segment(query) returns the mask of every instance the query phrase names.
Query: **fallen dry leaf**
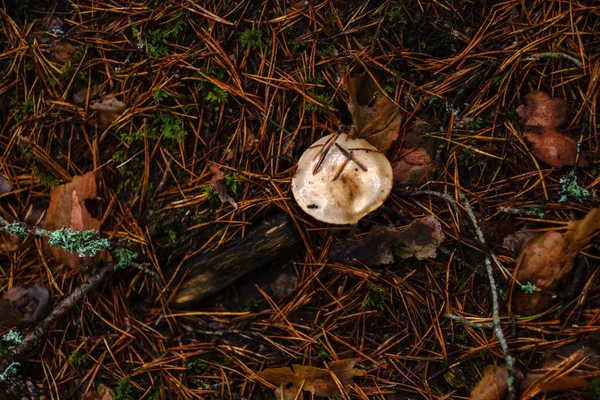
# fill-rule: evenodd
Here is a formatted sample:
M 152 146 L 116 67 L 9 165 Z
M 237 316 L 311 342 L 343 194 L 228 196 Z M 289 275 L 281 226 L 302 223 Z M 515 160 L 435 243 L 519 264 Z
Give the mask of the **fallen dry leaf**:
M 435 170 L 435 163 L 424 148 L 417 148 L 415 149 L 403 149 L 399 157 L 399 160 L 392 163 L 394 182 L 395 185 L 420 185 L 431 179 Z
M 96 230 L 100 230 L 100 221 L 92 217 L 88 210 L 86 209 L 84 201 L 87 199 L 95 199 L 97 196 L 97 190 L 95 176 L 93 172 L 89 172 L 81 176 L 75 176 L 72 182 L 54 187 L 51 191 L 50 196 L 50 204 L 48 209 L 46 218 L 45 229 L 52 230 L 57 230 L 63 227 L 70 227 L 73 231 Z M 51 255 L 57 262 L 67 264 L 73 268 L 77 268 L 81 264 L 82 260 L 87 264 L 93 262 L 89 256 L 82 257 L 57 247 L 49 247 L 47 240 L 44 243 L 44 250 L 47 255 Z M 104 255 L 98 254 L 96 259 Z
M 329 262 L 350 265 L 365 265 L 371 267 L 390 264 L 394 262 L 393 249 L 394 245 L 400 240 L 400 235 L 393 227 L 376 225 L 365 235 L 358 238 L 345 238 L 336 242 L 331 246 L 329 256 Z
M 346 390 L 352 382 L 352 378 L 356 376 L 366 376 L 366 371 L 357 369 L 355 367 L 357 359 L 345 359 L 329 363 L 328 369 L 318 368 L 309 366 L 293 365 L 292 367 L 272 368 L 260 372 L 256 375 L 266 381 L 279 387 L 275 392 L 277 399 L 293 400 L 297 398 L 302 398 L 301 390 L 307 391 L 316 396 L 329 397 L 336 397 L 342 395 L 336 379 Z
M 594 370 L 600 366 L 600 354 L 599 341 L 600 337 L 593 333 L 582 342 L 570 344 L 556 349 L 547 350 L 544 355 L 544 363 L 542 368 L 530 371 L 520 385 L 521 389 L 525 391 L 522 398 L 526 399 L 534 397 L 541 393 L 547 393 L 560 390 L 569 390 L 587 387 L 590 379 L 594 376 Z
M 12 191 L 13 185 L 5 178 L 1 176 L 0 177 L 0 195 L 8 193 L 11 191 Z
M 43 286 L 35 285 L 27 288 L 17 287 L 13 287 L 4 293 L 0 302 L 0 308 L 2 317 L 0 319 L 2 325 L 7 326 L 17 325 L 18 326 L 28 326 L 43 320 L 50 310 L 50 297 L 48 291 Z M 11 321 L 13 322 L 7 325 Z
M 348 90 L 349 99 L 347 104 L 353 120 L 353 126 L 358 137 L 366 139 L 370 143 L 381 151 L 385 152 L 398 137 L 401 121 L 401 114 L 399 109 L 396 105 L 380 92 L 376 84 L 368 74 L 364 74 L 359 77 L 352 77 L 348 75 L 344 77 L 343 84 Z
M 84 400 L 113 400 L 115 395 L 114 391 L 110 389 L 106 386 L 104 384 L 100 384 L 95 392 L 87 392 L 83 397 Z
M 118 119 L 126 108 L 126 104 L 117 99 L 115 94 L 107 94 L 99 101 L 95 102 L 90 105 L 91 110 L 97 111 L 97 115 L 100 126 L 105 127 L 109 127 L 114 121 Z
M 532 145 L 532 151 L 535 156 L 549 165 L 557 168 L 575 165 L 577 158 L 577 142 L 571 138 L 557 132 L 556 128 L 566 121 L 568 108 L 567 103 L 564 99 L 554 98 L 543 92 L 534 92 L 525 96 L 525 105 L 520 105 L 516 111 L 527 127 L 533 127 L 536 131 L 526 131 L 523 135 Z M 590 164 L 581 153 L 578 166 L 586 167 Z
M 395 261 L 394 254 L 403 259 L 413 257 L 418 259 L 433 258 L 437 257 L 437 249 L 445 238 L 440 224 L 434 216 L 412 222 L 405 230 L 398 232 L 395 228 L 381 225 L 374 226 L 369 233 L 358 238 L 347 238 L 339 240 L 332 245 L 329 255 L 329 262 L 350 265 L 365 265 L 371 267 L 390 264 Z
M 508 370 L 506 366 L 488 365 L 484 371 L 484 375 L 477 385 L 472 389 L 470 398 L 473 400 L 503 400 L 508 393 L 508 386 L 507 382 L 508 374 Z M 518 370 L 516 377 L 518 381 L 523 379 L 523 375 Z
M 402 148 L 392 164 L 395 185 L 420 185 L 431 179 L 435 172 L 434 149 L 434 143 L 426 134 L 431 128 L 429 124 L 422 120 L 418 120 L 408 128 L 402 141 Z
M 213 176 L 210 181 L 210 185 L 214 187 L 217 191 L 219 198 L 223 204 L 227 203 L 231 204 L 234 210 L 238 211 L 238 206 L 234 199 L 229 195 L 227 187 L 225 183 L 224 184 L 225 177 L 224 173 L 220 170 L 218 166 L 213 164 L 211 167 L 211 171 L 213 172 Z
M 563 234 L 555 231 L 548 231 L 530 240 L 521 251 L 517 263 L 515 279 L 523 284 L 530 283 L 538 288 L 531 294 L 517 288 L 513 295 L 514 308 L 518 313 L 527 315 L 534 314 L 546 309 L 555 303 L 554 297 L 563 280 L 571 271 L 575 262 L 575 257 L 594 231 L 600 227 L 600 208 L 595 208 L 590 211 L 583 220 L 574 221 L 569 224 L 569 230 Z
M 4 234 L 0 236 L 0 253 L 10 254 L 15 252 L 19 250 L 21 244 L 22 238 L 19 234 Z
M 64 23 L 62 19 L 58 16 L 54 15 L 56 16 L 52 16 L 48 25 L 47 30 L 52 33 L 57 34 L 62 34 L 63 32 Z
M 559 98 L 551 98 L 546 92 L 536 91 L 525 96 L 525 105 L 520 105 L 516 111 L 523 121 L 526 126 L 543 127 L 556 127 L 566 122 L 568 107 L 566 100 Z
M 0 327 L 5 328 L 10 328 L 16 325 L 18 321 L 22 319 L 23 317 L 22 313 L 17 309 L 11 301 L 0 297 Z
M 52 53 L 50 53 L 52 60 L 58 63 L 63 64 L 67 63 L 76 52 L 78 48 L 73 45 L 68 43 L 64 43 L 55 45 L 50 49 Z
M 516 228 L 512 221 L 508 220 L 492 218 L 492 219 L 486 220 L 478 216 L 478 221 L 487 244 L 494 250 L 504 239 L 512 234 L 516 231 Z
M 525 244 L 529 242 L 532 239 L 540 235 L 540 232 L 532 232 L 528 230 L 533 228 L 526 226 L 524 228 L 518 231 L 508 235 L 503 238 L 503 245 L 515 254 L 518 254 Z
M 415 257 L 420 260 L 430 258 L 435 258 L 437 255 L 437 249 L 445 238 L 441 225 L 436 217 L 431 216 L 425 219 L 412 222 L 407 229 L 401 232 L 402 239 L 399 243 L 401 248 L 396 252 L 401 258 L 406 258 Z

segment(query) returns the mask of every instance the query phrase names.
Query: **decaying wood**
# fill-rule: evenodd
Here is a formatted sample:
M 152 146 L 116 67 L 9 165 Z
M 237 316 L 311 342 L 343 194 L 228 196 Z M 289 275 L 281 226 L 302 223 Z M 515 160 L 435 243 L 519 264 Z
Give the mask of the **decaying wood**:
M 300 245 L 301 241 L 293 222 L 287 214 L 279 213 L 258 223 L 246 233 L 244 237 L 227 244 L 218 251 L 200 255 L 184 260 L 181 266 L 177 271 L 178 276 L 183 276 L 184 280 L 174 298 L 172 304 L 177 307 L 184 307 L 194 304 L 223 289 L 245 275 L 258 268 L 265 267 L 289 259 Z

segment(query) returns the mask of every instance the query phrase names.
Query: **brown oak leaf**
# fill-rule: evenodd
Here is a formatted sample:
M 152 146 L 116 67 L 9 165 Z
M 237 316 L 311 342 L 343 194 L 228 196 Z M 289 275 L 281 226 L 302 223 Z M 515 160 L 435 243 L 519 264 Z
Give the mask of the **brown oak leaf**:
M 557 168 L 575 165 L 577 158 L 577 142 L 571 138 L 557 132 L 557 127 L 566 121 L 568 108 L 567 102 L 563 99 L 557 98 L 551 98 L 547 93 L 537 91 L 525 96 L 525 104 L 518 107 L 516 111 L 527 127 L 532 129 L 522 134 L 532 145 L 532 152 L 536 157 L 549 165 Z M 589 163 L 581 153 L 578 165 L 582 167 L 588 167 Z
M 211 167 L 211 171 L 213 172 L 213 177 L 211 178 L 210 185 L 214 187 L 217 191 L 219 198 L 223 204 L 228 202 L 237 212 L 238 206 L 234 199 L 229 194 L 227 186 L 224 181 L 225 179 L 225 174 L 220 170 L 218 166 L 213 164 Z
M 569 224 L 568 231 L 562 234 L 555 231 L 548 231 L 528 241 L 521 250 L 517 263 L 515 279 L 522 284 L 530 283 L 538 289 L 532 293 L 517 289 L 513 295 L 514 308 L 518 313 L 529 315 L 542 311 L 553 305 L 555 301 L 554 297 L 564 278 L 569 275 L 574 265 L 576 256 L 595 230 L 600 227 L 600 208 L 595 208 L 590 211 L 583 220 L 574 221 Z
M 50 202 L 44 227 L 48 230 L 57 230 L 63 227 L 70 227 L 73 231 L 96 230 L 100 230 L 100 220 L 93 218 L 85 206 L 85 199 L 95 199 L 97 196 L 97 188 L 94 172 L 89 172 L 81 176 L 75 176 L 71 182 L 52 188 L 50 195 Z M 90 256 L 80 257 L 76 254 L 72 254 L 67 251 L 54 246 L 51 248 L 46 240 L 44 246 L 44 250 L 47 255 L 51 255 L 56 261 L 70 266 L 75 269 L 81 264 L 82 260 L 87 264 L 92 262 Z M 97 255 L 96 259 L 103 257 L 105 253 Z
M 380 92 L 377 86 L 371 77 L 367 74 L 364 74 L 359 77 L 353 77 L 346 75 L 343 80 L 343 84 L 348 90 L 348 108 L 352 116 L 354 128 L 358 137 L 366 139 L 370 143 L 381 151 L 385 152 L 398 137 L 401 121 L 401 116 L 400 109 L 384 95 Z
M 100 126 L 104 127 L 108 127 L 116 120 L 121 116 L 126 107 L 125 103 L 117 99 L 115 94 L 107 94 L 100 100 L 91 104 L 90 107 L 91 110 L 97 111 L 97 115 L 98 121 Z
M 395 158 L 392 164 L 394 180 L 394 185 L 420 185 L 431 179 L 434 175 L 435 170 L 434 149 L 434 143 L 432 139 L 425 134 L 432 128 L 426 121 L 418 120 L 409 127 L 404 135 L 400 152 Z
M 302 399 L 303 395 L 302 391 L 307 391 L 311 393 L 315 396 L 319 396 L 332 398 L 340 396 L 341 392 L 337 382 L 346 390 L 352 382 L 352 378 L 356 376 L 366 376 L 366 371 L 355 368 L 357 359 L 344 359 L 329 363 L 328 368 L 326 369 L 309 366 L 293 365 L 292 367 L 272 368 L 259 372 L 257 376 L 274 385 L 278 386 L 275 392 L 277 399 L 283 399 L 287 400 Z
M 506 366 L 488 365 L 484 371 L 484 375 L 477 385 L 472 389 L 470 398 L 473 400 L 502 400 L 508 395 L 508 370 Z M 516 378 L 519 380 L 523 379 L 523 375 L 517 370 Z

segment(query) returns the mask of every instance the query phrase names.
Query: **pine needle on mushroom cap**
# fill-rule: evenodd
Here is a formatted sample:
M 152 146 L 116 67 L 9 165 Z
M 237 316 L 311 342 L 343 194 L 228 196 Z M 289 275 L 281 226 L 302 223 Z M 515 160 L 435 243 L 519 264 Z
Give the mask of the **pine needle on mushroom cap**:
M 391 191 L 393 180 L 392 170 L 389 160 L 373 146 L 363 139 L 352 139 L 346 134 L 328 135 L 315 142 L 301 157 L 298 163 L 298 169 L 292 183 L 292 189 L 295 199 L 303 210 L 314 218 L 324 222 L 335 224 L 354 224 L 362 217 L 381 206 Z

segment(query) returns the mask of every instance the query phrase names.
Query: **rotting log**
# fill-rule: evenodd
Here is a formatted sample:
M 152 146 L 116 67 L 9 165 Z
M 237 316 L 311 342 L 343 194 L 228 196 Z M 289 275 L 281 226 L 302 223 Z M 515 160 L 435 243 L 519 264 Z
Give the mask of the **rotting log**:
M 173 299 L 172 305 L 176 307 L 188 307 L 225 288 L 245 275 L 258 268 L 267 267 L 272 264 L 290 259 L 301 244 L 301 239 L 291 218 L 286 213 L 279 213 L 259 222 L 245 233 L 244 237 L 230 242 L 217 251 L 199 255 L 183 260 L 181 266 L 178 270 L 178 275 L 184 277 L 184 281 L 179 288 Z

